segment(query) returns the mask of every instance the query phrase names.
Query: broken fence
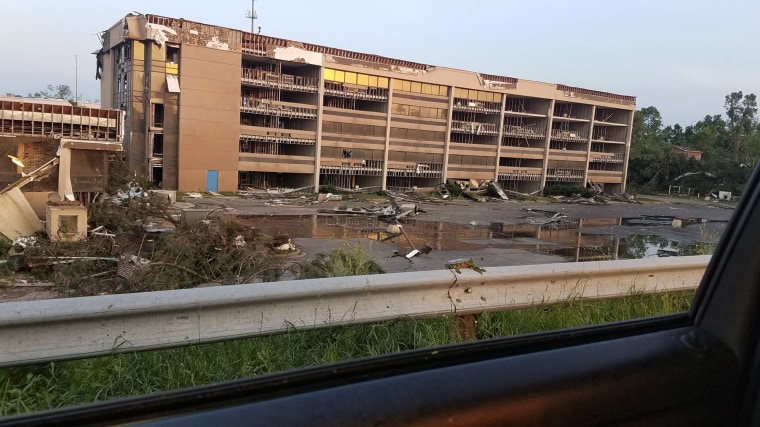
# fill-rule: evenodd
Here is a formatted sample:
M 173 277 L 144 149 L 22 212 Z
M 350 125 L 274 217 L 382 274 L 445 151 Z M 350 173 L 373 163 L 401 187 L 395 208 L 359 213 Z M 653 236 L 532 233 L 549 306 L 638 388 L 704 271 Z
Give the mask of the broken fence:
M 699 283 L 711 256 L 691 256 L 674 258 L 552 264 L 488 268 L 481 274 L 470 269 L 429 271 L 263 283 L 205 288 L 7 303 L 0 304 L 0 366 L 10 366 L 163 348 L 280 333 L 288 331 L 383 321 L 402 318 L 426 318 L 438 316 L 466 316 L 479 313 L 509 310 L 559 302 L 574 298 L 608 298 L 628 295 L 632 292 L 646 293 L 695 289 Z

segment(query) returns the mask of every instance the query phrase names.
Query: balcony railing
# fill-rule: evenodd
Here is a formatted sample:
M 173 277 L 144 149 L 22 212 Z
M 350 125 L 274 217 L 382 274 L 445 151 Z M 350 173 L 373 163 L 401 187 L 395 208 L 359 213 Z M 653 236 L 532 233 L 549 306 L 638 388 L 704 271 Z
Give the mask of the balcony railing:
M 451 131 L 457 133 L 462 133 L 476 135 L 480 135 L 497 136 L 498 134 L 497 125 L 489 123 L 456 121 L 452 121 L 452 126 Z
M 531 170 L 523 169 L 505 170 L 500 167 L 500 171 L 498 175 L 500 181 L 540 181 L 541 177 L 541 170 L 537 169 Z
M 495 103 L 467 100 L 468 99 L 455 98 L 453 106 L 454 111 L 468 112 L 472 112 L 484 114 L 500 114 L 501 112 L 500 104 Z
M 592 138 L 593 141 L 598 141 L 611 143 L 615 143 L 626 144 L 626 135 L 618 136 L 595 133 Z
M 552 139 L 564 141 L 580 141 L 584 142 L 588 140 L 588 131 L 584 130 L 571 130 L 555 129 L 551 129 L 551 135 Z
M 534 139 L 545 139 L 545 131 L 543 128 L 539 128 L 530 126 L 506 125 L 503 130 L 503 136 L 508 136 L 525 138 Z
M 622 163 L 624 160 L 624 154 L 620 153 L 595 152 L 591 152 L 591 162 L 604 163 Z
M 325 82 L 325 94 L 328 95 L 354 99 L 377 101 L 387 101 L 388 97 L 388 89 L 383 88 L 356 86 L 358 87 L 349 86 L 339 83 Z
M 426 177 L 430 178 L 442 176 L 443 165 L 436 163 L 412 163 L 390 162 L 388 164 L 388 177 Z
M 559 168 L 548 168 L 547 171 L 547 179 L 552 181 L 567 182 L 582 182 L 584 177 L 584 170 L 569 169 Z
M 291 134 L 284 132 L 272 132 L 266 135 L 260 134 L 245 134 L 240 136 L 241 143 L 245 141 L 277 143 L 285 144 L 304 145 L 316 145 L 316 139 L 305 138 L 292 136 Z
M 383 161 L 375 160 L 331 159 L 322 159 L 320 166 L 320 173 L 331 175 L 347 175 L 370 176 L 378 176 L 382 175 L 383 165 Z
M 318 79 L 309 77 L 277 73 L 259 69 L 255 69 L 243 68 L 241 78 L 243 83 L 247 85 L 270 88 L 276 88 L 293 91 L 308 92 L 314 93 L 318 91 Z
M 251 113 L 283 117 L 309 119 L 316 119 L 318 111 L 314 108 L 299 107 L 287 105 L 276 104 L 266 100 L 252 98 L 244 95 L 240 100 L 241 111 Z

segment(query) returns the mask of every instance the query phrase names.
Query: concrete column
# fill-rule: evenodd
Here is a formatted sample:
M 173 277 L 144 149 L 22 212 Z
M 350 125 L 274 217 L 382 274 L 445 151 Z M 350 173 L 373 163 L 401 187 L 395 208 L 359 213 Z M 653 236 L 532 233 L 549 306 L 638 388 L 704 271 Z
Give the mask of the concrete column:
M 551 132 L 553 121 L 553 113 L 555 104 L 555 100 L 552 99 L 547 113 L 547 123 L 545 143 L 544 159 L 540 184 L 540 188 L 541 194 L 546 184 L 546 178 L 548 166 L 549 152 L 549 148 L 551 137 Z
M 60 200 L 67 201 L 74 201 L 73 189 L 70 172 L 71 172 L 71 149 L 60 147 L 58 182 L 58 193 Z
M 451 86 L 449 89 L 449 99 L 447 121 L 445 140 L 442 177 L 442 183 L 446 183 L 448 171 L 449 155 L 451 135 L 452 124 L 453 116 L 453 110 L 455 86 Z
M 621 193 L 625 193 L 627 177 L 629 157 L 631 144 L 632 133 L 632 129 L 634 120 L 635 110 L 632 110 L 630 113 L 627 136 L 626 139 L 626 146 L 624 160 L 624 167 L 621 188 Z
M 388 98 L 386 108 L 386 120 L 385 141 L 384 154 L 382 178 L 382 189 L 384 192 L 387 188 L 388 160 L 389 156 L 390 140 L 391 119 L 391 115 L 393 91 L 393 78 L 388 78 Z
M 592 112 L 591 119 L 589 125 L 589 133 L 587 141 L 587 155 L 584 173 L 583 186 L 584 186 L 588 183 L 588 179 L 590 164 L 591 143 L 593 132 L 595 117 L 596 105 L 592 105 Z
M 506 94 L 502 94 L 498 132 L 496 162 L 494 181 L 498 182 L 499 176 L 499 170 L 500 156 L 502 144 L 504 122 L 505 118 L 505 114 Z
M 317 125 L 316 134 L 315 153 L 314 158 L 315 162 L 314 181 L 314 192 L 319 193 L 320 179 L 321 147 L 323 113 L 324 85 L 324 67 L 319 67 L 317 102 Z

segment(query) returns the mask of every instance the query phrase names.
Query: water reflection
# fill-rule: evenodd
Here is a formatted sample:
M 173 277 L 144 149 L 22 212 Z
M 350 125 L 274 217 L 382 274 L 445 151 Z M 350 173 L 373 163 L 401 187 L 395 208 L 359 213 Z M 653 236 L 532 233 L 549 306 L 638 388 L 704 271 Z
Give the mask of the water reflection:
M 697 219 L 682 219 L 679 227 L 674 227 L 673 217 L 638 217 L 634 218 L 596 218 L 578 219 L 556 218 L 546 224 L 536 224 L 524 219 L 518 219 L 514 222 L 493 222 L 489 225 L 472 225 L 412 218 L 405 218 L 402 222 L 413 243 L 417 247 L 427 244 L 437 251 L 475 251 L 487 248 L 503 248 L 520 249 L 542 254 L 563 256 L 569 261 L 606 260 L 708 254 L 712 252 L 725 224 Z M 268 235 L 287 235 L 293 238 L 333 239 L 352 238 L 368 238 L 390 244 L 402 250 L 411 249 L 404 237 L 389 233 L 388 224 L 378 220 L 376 216 L 320 215 L 305 215 L 301 216 L 241 216 L 236 219 L 240 222 L 253 227 Z

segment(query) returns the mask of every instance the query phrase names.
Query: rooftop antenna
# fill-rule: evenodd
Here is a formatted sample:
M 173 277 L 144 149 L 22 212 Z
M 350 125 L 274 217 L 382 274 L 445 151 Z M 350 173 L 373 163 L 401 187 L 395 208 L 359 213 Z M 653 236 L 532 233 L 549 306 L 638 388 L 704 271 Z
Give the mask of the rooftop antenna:
M 251 0 L 252 5 L 251 9 L 246 11 L 245 17 L 251 20 L 251 34 L 255 33 L 255 21 L 257 18 L 257 14 L 255 10 L 255 0 Z

